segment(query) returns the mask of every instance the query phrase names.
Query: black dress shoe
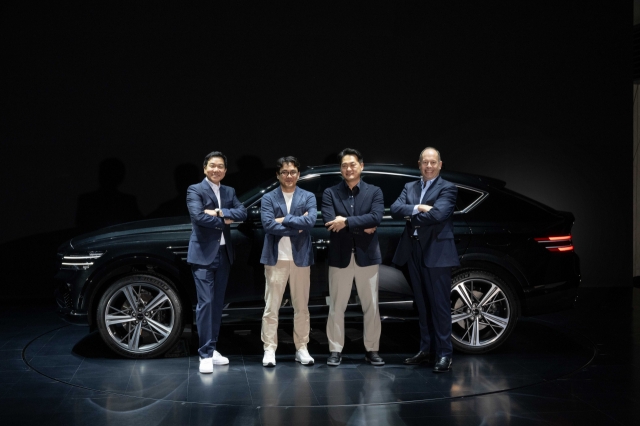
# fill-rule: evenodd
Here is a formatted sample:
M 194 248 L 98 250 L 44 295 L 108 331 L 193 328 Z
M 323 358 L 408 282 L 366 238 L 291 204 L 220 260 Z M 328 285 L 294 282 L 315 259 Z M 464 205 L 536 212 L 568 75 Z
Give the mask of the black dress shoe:
M 332 366 L 336 366 L 340 365 L 341 361 L 341 353 L 339 352 L 331 352 L 329 357 L 327 360 L 327 365 Z
M 450 357 L 440 357 L 436 363 L 433 369 L 433 372 L 437 373 L 446 372 L 450 371 L 452 362 L 452 358 Z
M 426 363 L 430 362 L 430 355 L 431 354 L 420 351 L 415 356 L 405 359 L 403 363 L 406 365 L 417 365 L 422 363 Z
M 365 353 L 365 361 L 375 366 L 381 366 L 385 365 L 385 364 L 384 360 L 380 357 L 377 351 L 370 351 Z

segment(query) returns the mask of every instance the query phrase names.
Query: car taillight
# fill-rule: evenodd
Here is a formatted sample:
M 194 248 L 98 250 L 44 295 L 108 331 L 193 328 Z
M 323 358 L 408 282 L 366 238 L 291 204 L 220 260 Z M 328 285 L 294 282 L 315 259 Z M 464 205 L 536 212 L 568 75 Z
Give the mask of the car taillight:
M 544 245 L 547 250 L 555 252 L 564 252 L 573 251 L 574 247 L 572 244 L 572 239 L 571 235 L 565 235 L 561 236 L 554 236 L 535 238 L 533 239 L 537 242 Z

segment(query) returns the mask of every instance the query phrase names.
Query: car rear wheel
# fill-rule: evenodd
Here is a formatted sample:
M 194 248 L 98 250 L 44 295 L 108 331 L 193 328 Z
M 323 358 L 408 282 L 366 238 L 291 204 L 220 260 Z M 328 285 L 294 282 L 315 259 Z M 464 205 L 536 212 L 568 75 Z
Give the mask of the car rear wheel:
M 487 271 L 471 270 L 457 273 L 453 276 L 451 290 L 452 344 L 457 350 L 467 353 L 482 353 L 490 351 L 496 348 L 506 341 L 513 330 L 519 314 L 519 306 L 515 293 L 505 281 L 496 275 Z
M 102 338 L 111 349 L 120 354 L 132 358 L 150 358 L 158 356 L 172 348 L 179 338 L 182 332 L 182 306 L 175 290 L 165 279 L 150 275 L 132 275 L 120 279 L 111 284 L 103 294 L 98 305 L 97 316 L 98 328 Z

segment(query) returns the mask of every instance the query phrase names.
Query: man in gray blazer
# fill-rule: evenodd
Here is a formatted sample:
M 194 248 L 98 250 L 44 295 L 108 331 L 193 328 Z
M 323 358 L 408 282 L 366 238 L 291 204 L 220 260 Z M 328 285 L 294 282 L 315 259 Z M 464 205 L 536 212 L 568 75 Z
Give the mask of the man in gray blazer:
M 296 157 L 288 156 L 278 159 L 276 176 L 280 183 L 279 187 L 263 196 L 261 203 L 261 219 L 266 236 L 264 240 L 261 263 L 265 265 L 265 308 L 262 321 L 261 337 L 264 344 L 263 366 L 272 367 L 276 365 L 275 354 L 277 342 L 278 313 L 288 280 L 294 315 L 294 343 L 296 347 L 295 360 L 304 365 L 313 365 L 314 361 L 307 349 L 310 330 L 310 317 L 308 307 L 310 287 L 310 266 L 314 263 L 310 232 L 316 222 L 317 214 L 316 199 L 314 194 L 297 187 L 300 165 Z

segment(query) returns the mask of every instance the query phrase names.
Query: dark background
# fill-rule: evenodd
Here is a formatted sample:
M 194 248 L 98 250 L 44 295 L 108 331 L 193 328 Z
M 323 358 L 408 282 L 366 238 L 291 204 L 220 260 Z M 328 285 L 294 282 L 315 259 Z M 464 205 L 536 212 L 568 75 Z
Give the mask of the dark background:
M 3 226 L 0 235 L 3 270 L 24 273 L 55 252 L 55 245 L 77 232 L 79 195 L 98 190 L 100 164 L 108 158 L 124 167 L 120 186 L 116 169 L 111 190 L 104 189 L 93 200 L 117 196 L 138 203 L 131 215 L 150 216 L 184 197 L 182 183 L 175 183 L 176 169 L 185 181 L 201 180 L 200 165 L 206 152 L 219 148 L 230 158 L 227 182 L 240 188 L 269 174 L 278 156 L 295 155 L 306 165 L 321 164 L 346 145 L 361 150 L 367 162 L 416 164 L 418 153 L 427 144 L 440 148 L 446 169 L 486 175 L 505 180 L 508 187 L 555 208 L 575 213 L 574 243 L 582 261 L 584 287 L 630 286 L 632 274 L 631 2 L 589 1 L 538 2 L 427 2 L 376 2 L 354 6 L 293 4 L 268 7 L 244 3 L 225 9 L 172 8 L 126 8 L 15 5 L 3 6 L 2 19 L 4 79 L 0 169 Z M 104 207 L 89 202 L 99 219 Z M 20 296 L 17 290 L 4 295 Z

